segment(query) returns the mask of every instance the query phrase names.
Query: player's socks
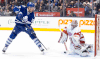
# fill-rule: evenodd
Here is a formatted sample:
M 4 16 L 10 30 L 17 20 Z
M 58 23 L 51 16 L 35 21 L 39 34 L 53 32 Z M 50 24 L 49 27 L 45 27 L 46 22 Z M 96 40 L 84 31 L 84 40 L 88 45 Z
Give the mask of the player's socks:
M 9 38 L 8 39 L 5 44 L 5 47 L 7 47 L 12 43 L 13 39 Z
M 32 40 L 34 41 L 34 43 L 38 46 L 41 52 L 44 51 L 44 50 L 41 45 L 40 41 L 36 38 Z
M 10 44 L 12 43 L 13 39 L 9 38 L 8 39 L 5 44 L 5 46 L 2 51 L 5 52 L 6 52 L 7 49 Z

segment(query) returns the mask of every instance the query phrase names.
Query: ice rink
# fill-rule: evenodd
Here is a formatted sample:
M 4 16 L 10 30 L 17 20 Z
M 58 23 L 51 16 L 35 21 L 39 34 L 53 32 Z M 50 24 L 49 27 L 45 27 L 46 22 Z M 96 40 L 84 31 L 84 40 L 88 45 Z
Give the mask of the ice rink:
M 47 52 L 46 50 L 44 55 L 42 55 L 42 54 L 38 48 L 35 44 L 26 33 L 22 32 L 15 38 L 4 55 L 3 51 L 2 53 L 3 46 L 4 48 L 5 43 L 9 36 L 11 32 L 12 31 L 4 31 L 0 30 L 0 59 L 100 59 L 100 53 L 97 53 L 99 54 L 95 57 L 96 58 L 92 57 L 94 52 L 90 54 L 92 55 L 89 57 L 81 57 L 78 55 L 68 55 L 63 53 L 65 50 L 65 48 L 63 44 L 59 43 L 58 42 L 58 41 L 60 37 L 61 32 L 60 34 L 60 32 L 55 32 L 35 31 L 35 32 L 37 36 L 40 40 L 48 49 Z M 94 34 L 92 33 L 93 34 L 87 33 L 83 33 L 85 37 L 86 43 L 90 44 L 94 44 Z M 69 51 L 70 44 L 68 39 L 67 46 Z

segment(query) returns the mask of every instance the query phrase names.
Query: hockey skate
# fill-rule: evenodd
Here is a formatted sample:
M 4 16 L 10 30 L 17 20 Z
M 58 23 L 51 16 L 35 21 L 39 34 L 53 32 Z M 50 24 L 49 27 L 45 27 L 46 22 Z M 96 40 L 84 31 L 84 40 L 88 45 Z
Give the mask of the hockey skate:
M 88 47 L 86 49 L 90 52 L 94 51 L 93 50 L 93 45 L 89 44 L 91 45 L 88 45 Z
M 89 54 L 87 50 L 86 50 L 82 51 L 83 52 L 79 55 L 82 57 L 86 57 L 90 55 Z
M 41 47 L 39 47 L 39 48 L 43 55 L 45 54 L 44 51 L 45 50 Z
M 2 51 L 3 52 L 5 53 L 7 49 L 7 47 L 4 47 Z
M 45 50 L 41 47 L 39 47 L 40 51 L 43 52 Z

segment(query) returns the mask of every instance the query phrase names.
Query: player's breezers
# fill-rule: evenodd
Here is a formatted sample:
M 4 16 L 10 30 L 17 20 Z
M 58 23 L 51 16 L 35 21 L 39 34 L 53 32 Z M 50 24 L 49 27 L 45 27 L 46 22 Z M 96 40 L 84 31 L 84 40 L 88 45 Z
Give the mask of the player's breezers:
M 22 31 L 27 33 L 34 42 L 38 47 L 42 53 L 44 50 L 42 47 L 41 43 L 37 37 L 36 36 L 36 35 L 32 27 L 31 28 L 31 23 L 34 21 L 35 17 L 34 16 L 34 12 L 33 12 L 35 8 L 33 7 L 35 7 L 33 3 L 32 2 L 28 2 L 27 7 L 23 5 L 14 7 L 13 11 L 16 13 L 17 13 L 17 15 L 15 21 L 16 24 L 12 32 L 7 40 L 5 44 L 5 46 L 2 51 L 5 52 L 6 52 L 6 51 L 8 47 L 16 37 L 21 31 L 22 33 Z M 27 25 L 28 26 L 25 25 L 26 23 Z M 33 35 L 34 33 L 35 35 Z

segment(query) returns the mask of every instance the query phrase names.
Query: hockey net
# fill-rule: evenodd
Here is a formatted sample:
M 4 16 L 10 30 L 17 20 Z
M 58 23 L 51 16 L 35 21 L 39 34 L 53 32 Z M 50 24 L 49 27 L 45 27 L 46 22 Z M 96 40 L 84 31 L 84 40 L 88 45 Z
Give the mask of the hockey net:
M 100 50 L 100 15 L 96 14 L 95 17 L 95 57 L 97 55 L 97 51 Z

